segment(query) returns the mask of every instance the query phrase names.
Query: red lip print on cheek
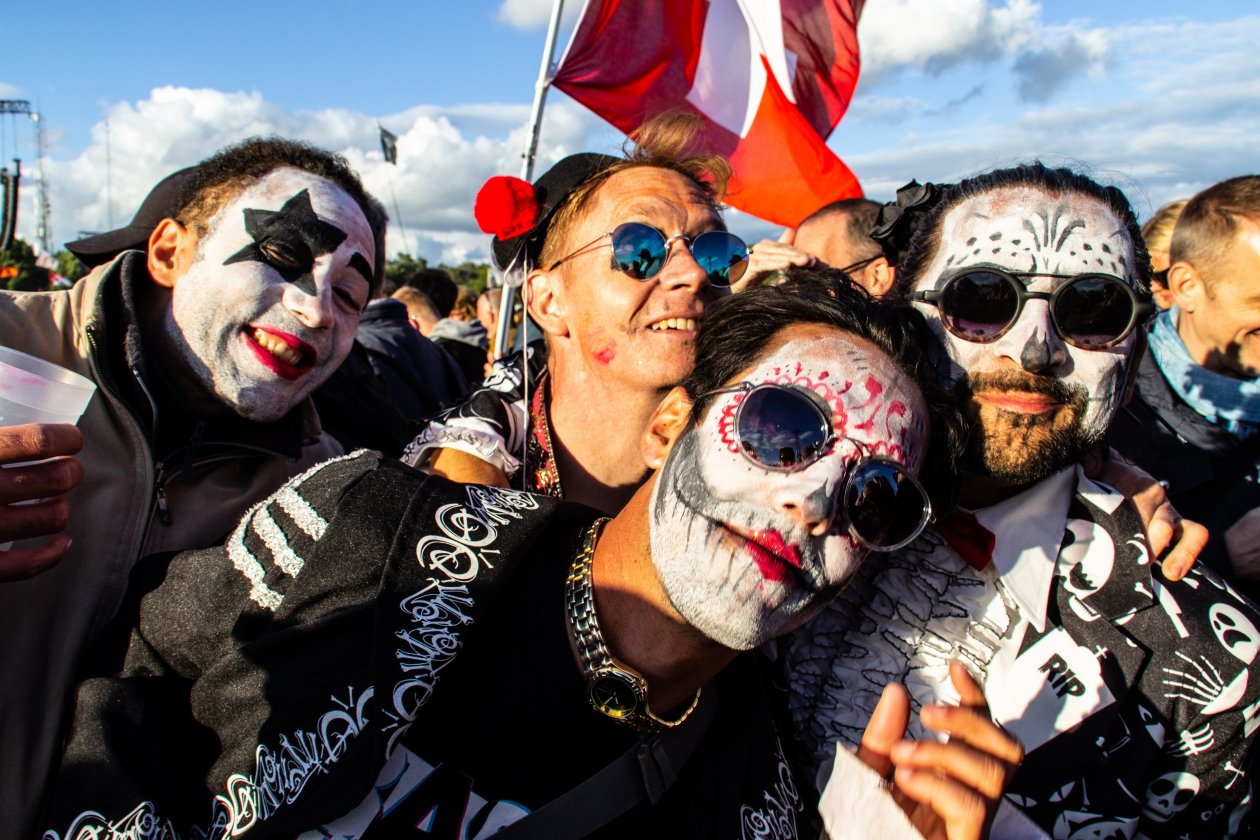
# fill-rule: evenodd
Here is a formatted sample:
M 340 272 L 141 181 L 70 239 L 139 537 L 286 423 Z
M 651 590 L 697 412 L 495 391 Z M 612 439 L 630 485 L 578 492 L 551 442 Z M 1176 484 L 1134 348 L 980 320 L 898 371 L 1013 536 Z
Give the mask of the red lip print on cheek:
M 597 363 L 607 366 L 613 361 L 617 354 L 617 343 L 602 330 L 596 329 L 589 332 L 586 337 L 586 345 L 591 348 L 591 356 Z

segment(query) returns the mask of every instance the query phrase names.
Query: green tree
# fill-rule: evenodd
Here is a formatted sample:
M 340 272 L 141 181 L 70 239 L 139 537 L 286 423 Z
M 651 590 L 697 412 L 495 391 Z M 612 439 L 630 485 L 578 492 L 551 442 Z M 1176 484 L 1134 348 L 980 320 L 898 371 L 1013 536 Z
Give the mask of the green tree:
M 57 253 L 55 257 L 57 265 L 56 272 L 72 282 L 76 281 L 88 273 L 87 267 L 71 252 L 63 249 Z
M 385 269 L 386 283 L 386 288 L 397 287 L 409 275 L 414 272 L 428 267 L 427 261 L 423 258 L 417 258 L 407 254 L 399 254 L 393 258 L 387 260 Z
M 19 237 L 15 237 L 8 249 L 0 252 L 0 286 L 13 291 L 46 291 L 50 285 L 50 275 L 48 270 L 41 268 L 35 264 L 35 254 L 31 245 Z
M 466 261 L 458 266 L 453 267 L 444 265 L 438 266 L 450 274 L 456 284 L 467 286 L 474 294 L 478 295 L 487 288 L 489 265 L 485 263 L 475 263 Z

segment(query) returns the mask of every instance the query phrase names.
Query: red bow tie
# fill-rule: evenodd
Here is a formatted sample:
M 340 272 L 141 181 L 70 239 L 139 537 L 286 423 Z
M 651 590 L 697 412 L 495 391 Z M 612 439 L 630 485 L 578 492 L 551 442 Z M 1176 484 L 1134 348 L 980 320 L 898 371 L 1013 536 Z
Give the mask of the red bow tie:
M 975 569 L 982 570 L 990 564 L 995 543 L 995 535 L 977 521 L 972 513 L 963 509 L 957 508 L 937 523 L 937 530 L 963 560 Z

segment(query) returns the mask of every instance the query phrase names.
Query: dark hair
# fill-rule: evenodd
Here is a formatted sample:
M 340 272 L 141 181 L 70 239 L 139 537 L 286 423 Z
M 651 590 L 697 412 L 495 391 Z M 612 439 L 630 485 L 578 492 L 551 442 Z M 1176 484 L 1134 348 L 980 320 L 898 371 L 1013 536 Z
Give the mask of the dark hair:
M 385 260 L 384 236 L 388 218 L 383 206 L 366 192 L 358 176 L 342 156 L 301 142 L 275 137 L 255 137 L 224 148 L 194 167 L 182 184 L 175 207 L 175 217 L 199 236 L 204 236 L 210 218 L 235 195 L 275 170 L 284 167 L 293 167 L 332 181 L 348 193 L 360 207 L 370 226 L 376 246 L 376 259 L 373 268 L 372 289 L 377 289 L 383 279 Z
M 448 317 L 455 303 L 458 293 L 457 286 L 446 271 L 436 268 L 423 268 L 412 272 L 400 283 L 400 287 L 410 287 L 422 292 L 430 299 L 440 318 Z
M 782 285 L 757 287 L 722 299 L 712 306 L 702 322 L 696 340 L 696 365 L 681 384 L 693 401 L 692 419 L 695 423 L 703 414 L 711 397 L 696 397 L 727 385 L 765 353 L 766 348 L 783 329 L 799 324 L 817 324 L 834 328 L 868 340 L 891 358 L 898 368 L 916 382 L 925 399 L 930 425 L 927 456 L 919 476 L 939 515 L 953 508 L 957 495 L 959 468 L 965 448 L 967 428 L 955 401 L 940 385 L 927 353 L 933 339 L 923 317 L 908 304 L 876 300 L 841 271 L 833 269 L 791 269 L 785 272 Z
M 835 214 L 843 214 L 846 238 L 855 248 L 855 255 L 860 254 L 861 258 L 881 256 L 882 252 L 880 244 L 871 238 L 870 234 L 875 226 L 882 205 L 878 202 L 862 197 L 855 197 L 834 201 L 816 210 L 797 225 L 798 230 L 809 223 L 815 223 Z
M 901 297 L 918 282 L 920 273 L 930 264 L 940 244 L 941 223 L 948 211 L 967 199 L 999 189 L 1015 187 L 1031 187 L 1053 195 L 1077 193 L 1096 199 L 1114 213 L 1125 226 L 1134 250 L 1133 273 L 1138 291 L 1148 292 L 1151 272 L 1150 261 L 1136 217 L 1127 199 L 1119 189 L 1113 186 L 1104 186 L 1085 176 L 1064 168 L 1049 168 L 1039 161 L 980 174 L 944 188 L 940 198 L 918 224 L 907 250 L 898 265 L 895 295 Z
M 1210 187 L 1194 196 L 1186 205 L 1176 223 L 1170 246 L 1170 262 L 1185 261 L 1195 266 L 1202 276 L 1205 267 L 1212 274 L 1212 265 L 1230 247 L 1237 232 L 1239 217 L 1260 221 L 1260 175 L 1247 175 L 1228 179 Z M 1211 288 L 1212 281 L 1204 274 L 1205 283 Z

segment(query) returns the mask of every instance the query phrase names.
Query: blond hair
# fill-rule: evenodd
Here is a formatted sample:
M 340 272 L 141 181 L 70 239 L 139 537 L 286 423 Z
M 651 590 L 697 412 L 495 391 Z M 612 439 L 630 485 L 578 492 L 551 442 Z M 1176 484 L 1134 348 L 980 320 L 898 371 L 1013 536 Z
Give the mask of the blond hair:
M 1168 203 L 1159 208 L 1142 227 L 1141 232 L 1154 266 L 1159 257 L 1163 258 L 1163 268 L 1157 270 L 1166 270 L 1169 263 L 1169 253 L 1174 230 L 1178 220 L 1189 200 L 1181 199 Z

